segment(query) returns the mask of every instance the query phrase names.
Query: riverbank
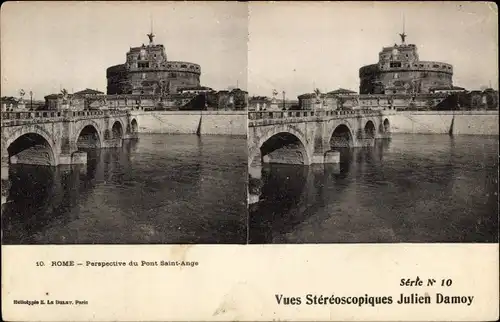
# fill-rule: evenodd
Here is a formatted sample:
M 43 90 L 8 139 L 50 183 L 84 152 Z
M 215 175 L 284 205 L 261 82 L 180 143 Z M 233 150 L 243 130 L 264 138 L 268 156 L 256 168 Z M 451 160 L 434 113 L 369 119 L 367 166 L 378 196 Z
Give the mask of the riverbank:
M 138 121 L 138 133 L 187 134 L 214 135 L 247 136 L 247 111 L 133 111 L 132 116 Z
M 465 135 L 499 135 L 498 116 L 498 111 L 399 111 L 389 116 L 392 133 L 421 134 L 442 134 Z
M 133 111 L 132 113 L 138 123 L 138 133 L 190 134 L 242 136 L 247 136 L 247 111 Z M 498 111 L 397 111 L 389 116 L 392 133 L 421 134 L 443 134 L 464 135 L 499 135 L 498 116 Z

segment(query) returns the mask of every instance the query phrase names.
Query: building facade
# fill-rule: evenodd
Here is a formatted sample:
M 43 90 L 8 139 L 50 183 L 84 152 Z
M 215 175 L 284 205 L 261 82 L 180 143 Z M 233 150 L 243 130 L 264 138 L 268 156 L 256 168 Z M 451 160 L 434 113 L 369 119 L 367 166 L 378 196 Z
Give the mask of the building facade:
M 123 64 L 112 66 L 107 69 L 107 94 L 111 95 L 116 94 L 130 94 L 137 95 L 141 94 L 152 95 L 172 94 L 177 93 L 179 88 L 194 87 L 200 87 L 201 66 L 197 64 L 188 62 L 168 60 L 164 46 L 154 44 L 153 39 L 155 35 L 151 33 L 148 34 L 149 40 L 149 44 L 130 48 L 126 55 L 126 62 Z
M 453 69 L 452 65 L 446 63 L 434 61 L 420 61 L 416 45 L 405 43 L 406 34 L 400 34 L 402 40 L 401 44 L 383 48 L 379 55 L 378 63 L 361 67 L 359 71 L 360 83 L 360 94 L 421 94 L 430 93 L 433 88 L 453 88 Z
M 298 96 L 298 108 L 302 110 L 310 110 L 323 109 L 327 110 L 348 109 L 353 109 L 359 106 L 359 97 L 356 92 L 350 90 L 339 88 L 341 89 L 334 90 L 327 93 L 321 93 L 318 91 L 314 93 L 306 93 Z
M 265 96 L 253 96 L 249 98 L 248 103 L 248 110 L 251 111 L 264 111 L 268 109 L 269 108 L 271 103 L 271 99 Z

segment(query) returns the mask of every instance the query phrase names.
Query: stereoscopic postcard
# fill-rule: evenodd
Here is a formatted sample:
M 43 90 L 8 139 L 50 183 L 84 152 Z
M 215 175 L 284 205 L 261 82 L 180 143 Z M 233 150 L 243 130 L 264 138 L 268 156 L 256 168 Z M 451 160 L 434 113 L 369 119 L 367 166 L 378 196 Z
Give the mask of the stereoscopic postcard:
M 498 6 L 492 2 L 218 2 L 20 1 L 1 5 L 2 317 L 4 321 L 496 321 L 499 317 L 499 260 L 498 169 L 499 163 Z

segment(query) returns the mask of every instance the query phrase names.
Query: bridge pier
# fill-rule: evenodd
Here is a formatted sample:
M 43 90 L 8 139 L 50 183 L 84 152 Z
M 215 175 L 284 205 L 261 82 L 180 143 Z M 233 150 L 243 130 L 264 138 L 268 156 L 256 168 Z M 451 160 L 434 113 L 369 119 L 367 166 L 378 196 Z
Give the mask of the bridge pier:
M 262 185 L 261 181 L 262 175 L 262 156 L 259 149 L 253 159 L 248 161 L 248 186 L 247 191 L 248 197 L 247 199 L 248 203 L 248 207 L 251 208 L 253 204 L 256 204 L 260 199 Z
M 5 204 L 7 201 L 11 183 L 10 184 L 9 175 L 9 168 L 8 155 L 7 157 L 2 154 L 1 161 L 1 205 Z
M 122 139 L 125 140 L 131 140 L 138 139 L 138 133 L 136 132 L 131 132 L 133 133 L 125 134 L 124 134 Z
M 55 159 L 54 166 L 62 165 L 85 164 L 87 163 L 87 153 L 83 151 L 79 151 L 77 142 L 69 139 L 69 137 L 64 139 L 61 143 L 61 150 L 59 154 L 55 155 Z M 54 153 L 57 154 L 56 150 Z
M 391 133 L 389 132 L 380 132 L 376 134 L 375 139 L 390 139 L 391 137 Z
M 87 153 L 82 151 L 76 151 L 72 153 L 62 153 L 59 155 L 57 164 L 54 165 L 60 165 L 67 165 L 86 164 L 87 162 Z
M 356 143 L 351 147 L 355 148 L 372 147 L 375 145 L 375 138 L 368 138 L 364 137 L 356 140 Z
M 340 152 L 331 150 L 321 153 L 315 152 L 312 157 L 312 164 L 332 164 L 339 163 L 340 161 Z
M 248 171 L 249 175 L 248 188 L 248 206 L 258 202 L 260 199 L 262 184 L 261 180 L 262 178 L 262 166 L 253 164 L 254 165 L 249 165 Z
M 113 139 L 103 140 L 102 145 L 101 143 L 101 148 L 115 148 L 122 147 L 122 143 L 123 143 L 121 138 L 117 139 Z
M 340 162 L 340 153 L 333 150 L 330 144 L 328 134 L 329 129 L 326 122 L 316 122 L 314 134 L 314 138 L 313 149 L 311 164 L 334 164 Z

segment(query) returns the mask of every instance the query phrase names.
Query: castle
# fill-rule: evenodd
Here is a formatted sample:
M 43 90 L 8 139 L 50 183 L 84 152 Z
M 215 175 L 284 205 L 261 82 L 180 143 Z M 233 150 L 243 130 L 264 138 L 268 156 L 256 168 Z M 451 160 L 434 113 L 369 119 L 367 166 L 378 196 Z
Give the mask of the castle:
M 209 87 L 200 86 L 201 67 L 197 64 L 188 62 L 168 60 L 165 48 L 162 44 L 154 44 L 154 35 L 152 30 L 148 35 L 149 44 L 131 48 L 126 54 L 126 63 L 112 66 L 106 69 L 107 85 L 106 94 L 89 88 L 72 94 L 64 90 L 60 93 L 45 96 L 45 108 L 51 110 L 68 109 L 72 110 L 95 109 L 130 109 L 155 110 L 246 110 L 248 93 L 238 88 L 216 91 Z
M 405 39 L 407 35 L 403 32 L 400 36 L 402 41 L 400 45 L 394 44 L 394 46 L 384 47 L 379 54 L 379 59 L 378 63 L 364 66 L 360 68 L 359 73 L 360 83 L 359 94 L 421 94 L 430 93 L 438 89 L 453 89 L 452 77 L 453 75 L 453 68 L 450 64 L 434 61 L 420 61 L 417 48 L 414 44 L 406 44 Z
M 200 80 L 201 70 L 200 65 L 188 62 L 176 61 L 169 61 L 163 45 L 156 45 L 153 40 L 155 36 L 152 31 L 149 35 L 149 44 L 131 48 L 126 55 L 126 63 L 107 68 L 107 95 L 120 94 L 154 94 L 158 95 L 178 93 L 180 88 L 196 88 L 200 87 Z
M 406 43 L 406 35 L 404 31 L 400 34 L 401 44 L 382 48 L 379 54 L 378 63 L 362 66 L 359 70 L 359 93 L 344 89 L 321 93 L 317 89 L 315 93 L 306 93 L 298 96 L 299 102 L 297 109 L 419 109 L 485 109 L 498 108 L 498 93 L 490 88 L 483 91 L 469 91 L 453 85 L 453 66 L 447 63 L 435 61 L 420 61 L 416 45 Z M 251 99 L 249 109 L 254 109 Z

